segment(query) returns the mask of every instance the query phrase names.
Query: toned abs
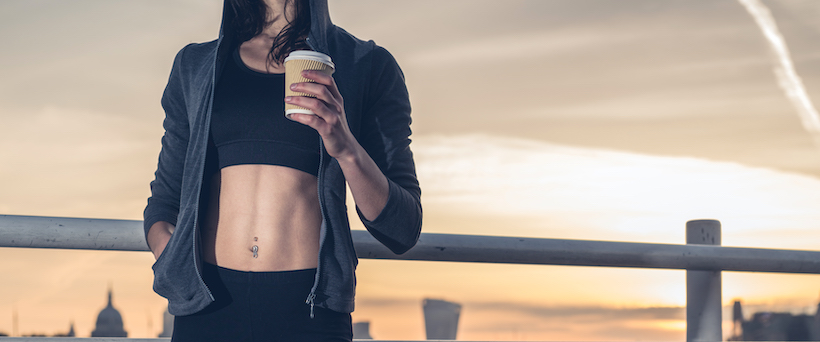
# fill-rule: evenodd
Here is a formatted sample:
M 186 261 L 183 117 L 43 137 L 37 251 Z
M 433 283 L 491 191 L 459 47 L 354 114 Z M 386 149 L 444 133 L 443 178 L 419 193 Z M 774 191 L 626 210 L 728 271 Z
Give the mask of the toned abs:
M 280 271 L 313 268 L 317 267 L 319 243 L 319 233 L 322 221 L 318 198 L 316 177 L 301 171 L 286 167 L 270 165 L 237 165 L 224 168 L 212 178 L 208 187 L 211 199 L 201 231 L 203 260 L 226 268 L 247 271 Z

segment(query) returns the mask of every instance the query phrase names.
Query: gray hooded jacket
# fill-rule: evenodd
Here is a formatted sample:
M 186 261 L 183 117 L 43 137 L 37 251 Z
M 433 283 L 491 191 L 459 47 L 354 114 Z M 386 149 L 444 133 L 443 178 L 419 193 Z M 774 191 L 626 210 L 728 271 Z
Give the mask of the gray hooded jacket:
M 167 221 L 176 227 L 166 248 L 154 265 L 154 291 L 169 300 L 169 312 L 175 315 L 188 315 L 202 310 L 215 300 L 201 277 L 202 266 L 198 228 L 201 214 L 202 188 L 206 160 L 214 85 L 235 41 L 230 43 L 224 30 L 230 27 L 226 13 L 231 10 L 226 1 L 219 39 L 210 42 L 185 46 L 176 56 L 162 102 L 166 115 L 163 125 L 165 129 L 155 179 L 151 184 L 152 193 L 144 212 L 145 233 L 157 221 Z M 371 41 L 361 41 L 330 22 L 326 0 L 311 0 L 311 29 L 307 42 L 314 50 L 330 55 L 336 67 L 334 78 L 343 97 L 346 116 L 352 133 L 389 180 L 389 196 L 386 206 L 376 219 L 369 221 L 359 215 L 366 228 L 378 240 L 398 255 L 405 252 L 417 243 L 421 228 L 420 190 L 410 149 L 410 105 L 403 75 L 398 65 L 388 52 Z M 321 157 L 318 175 L 318 193 L 323 221 L 321 226 L 319 260 L 315 283 L 306 303 L 341 312 L 353 312 L 354 306 L 356 255 L 351 237 L 345 201 L 345 179 L 337 161 L 329 156 L 320 142 Z

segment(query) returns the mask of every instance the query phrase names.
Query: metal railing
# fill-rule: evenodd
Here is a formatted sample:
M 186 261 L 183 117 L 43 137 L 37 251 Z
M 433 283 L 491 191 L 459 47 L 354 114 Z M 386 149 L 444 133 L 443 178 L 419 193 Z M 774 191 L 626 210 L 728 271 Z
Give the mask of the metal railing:
M 358 258 L 465 262 L 614 267 L 677 269 L 687 270 L 687 341 L 722 341 L 721 298 L 721 271 L 730 271 L 820 274 L 820 252 L 814 251 L 727 247 L 720 246 L 720 222 L 713 220 L 694 220 L 686 223 L 687 241 L 686 245 L 556 239 L 423 233 L 415 247 L 403 255 L 395 255 L 365 231 L 353 230 L 352 235 Z M 0 215 L 0 247 L 47 248 L 132 251 L 148 251 L 144 238 L 142 221 L 28 216 Z M 110 339 L 63 339 L 67 341 L 114 341 Z M 129 339 L 129 341 L 154 341 L 163 339 Z M 0 338 L 3 342 L 18 338 Z M 37 340 L 32 338 L 24 341 L 31 342 Z M 47 341 L 59 341 L 50 337 Z

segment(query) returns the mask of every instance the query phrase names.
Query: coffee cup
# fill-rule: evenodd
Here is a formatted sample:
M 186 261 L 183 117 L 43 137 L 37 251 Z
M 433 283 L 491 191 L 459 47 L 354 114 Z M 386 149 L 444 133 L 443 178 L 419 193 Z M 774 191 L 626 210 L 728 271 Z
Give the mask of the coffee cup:
M 302 70 L 314 70 L 319 71 L 327 75 L 332 75 L 335 70 L 335 67 L 330 56 L 318 52 L 305 50 L 298 50 L 290 53 L 284 60 L 285 68 L 285 96 L 297 96 L 316 97 L 313 95 L 290 90 L 290 85 L 294 83 L 311 82 L 315 83 L 315 81 L 306 78 L 302 76 Z M 285 102 L 285 116 L 289 118 L 292 113 L 311 114 L 316 114 L 309 109 Z

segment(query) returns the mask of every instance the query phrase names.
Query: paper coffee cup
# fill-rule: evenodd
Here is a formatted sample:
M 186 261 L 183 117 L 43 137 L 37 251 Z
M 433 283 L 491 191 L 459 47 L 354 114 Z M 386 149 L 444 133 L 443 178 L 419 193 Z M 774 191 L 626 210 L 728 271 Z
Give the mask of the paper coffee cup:
M 304 70 L 317 70 L 331 76 L 335 70 L 335 67 L 331 60 L 330 56 L 314 51 L 298 50 L 290 53 L 284 60 L 285 68 L 285 96 L 297 96 L 316 97 L 313 95 L 290 90 L 290 85 L 294 83 L 311 82 L 316 83 L 312 80 L 302 77 L 301 72 Z M 289 117 L 292 113 L 315 114 L 311 110 L 291 104 L 285 102 L 285 116 Z

